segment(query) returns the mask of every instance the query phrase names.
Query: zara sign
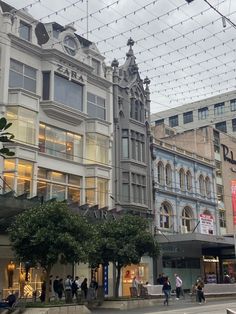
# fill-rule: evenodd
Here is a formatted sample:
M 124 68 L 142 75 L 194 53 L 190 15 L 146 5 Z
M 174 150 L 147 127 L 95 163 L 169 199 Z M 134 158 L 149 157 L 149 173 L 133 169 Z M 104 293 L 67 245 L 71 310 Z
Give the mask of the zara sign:
M 79 81 L 83 83 L 84 83 L 84 79 L 82 75 L 79 73 L 66 67 L 62 65 L 58 64 L 57 67 L 57 72 L 58 72 L 68 77 L 70 78 L 68 79 L 74 79 Z

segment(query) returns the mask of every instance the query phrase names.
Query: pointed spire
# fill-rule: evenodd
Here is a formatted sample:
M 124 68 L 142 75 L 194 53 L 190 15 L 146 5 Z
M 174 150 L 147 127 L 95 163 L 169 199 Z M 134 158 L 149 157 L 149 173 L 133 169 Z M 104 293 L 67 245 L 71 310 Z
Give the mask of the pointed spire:
M 134 55 L 133 52 L 132 46 L 133 46 L 135 42 L 134 41 L 131 37 L 128 39 L 127 46 L 130 46 L 130 48 L 127 54 L 125 55 L 128 57 L 130 57 Z

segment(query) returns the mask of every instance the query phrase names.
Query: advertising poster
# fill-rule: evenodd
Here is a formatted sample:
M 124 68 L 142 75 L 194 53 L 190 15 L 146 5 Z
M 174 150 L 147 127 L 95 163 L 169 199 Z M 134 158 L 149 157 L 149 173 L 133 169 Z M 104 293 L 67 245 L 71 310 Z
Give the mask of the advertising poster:
M 201 233 L 204 234 L 211 234 L 215 233 L 213 232 L 214 228 L 213 221 L 213 217 L 211 215 L 201 214 L 200 215 L 200 223 Z
M 231 191 L 232 201 L 233 217 L 233 224 L 236 225 L 236 180 L 232 180 L 234 181 L 231 181 Z

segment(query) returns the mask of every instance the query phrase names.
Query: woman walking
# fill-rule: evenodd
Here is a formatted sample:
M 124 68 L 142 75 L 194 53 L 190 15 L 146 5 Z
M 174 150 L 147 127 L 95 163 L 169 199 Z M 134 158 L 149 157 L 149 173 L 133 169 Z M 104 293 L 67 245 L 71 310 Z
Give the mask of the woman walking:
M 168 277 L 166 277 L 165 276 L 163 285 L 162 290 L 165 296 L 164 305 L 168 305 L 167 306 L 169 305 L 169 301 L 171 289 L 171 285 Z
M 205 304 L 206 302 L 203 289 L 204 288 L 204 284 L 202 280 L 198 280 L 197 285 L 196 283 L 197 297 L 199 304 L 202 304 L 202 300 Z

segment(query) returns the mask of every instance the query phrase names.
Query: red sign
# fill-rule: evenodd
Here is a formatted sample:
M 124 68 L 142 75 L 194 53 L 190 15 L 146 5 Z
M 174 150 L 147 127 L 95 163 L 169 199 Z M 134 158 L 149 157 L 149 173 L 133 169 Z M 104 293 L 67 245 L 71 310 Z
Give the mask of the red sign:
M 231 189 L 232 201 L 233 217 L 233 224 L 236 225 L 236 181 L 234 180 L 232 181 L 231 182 Z

